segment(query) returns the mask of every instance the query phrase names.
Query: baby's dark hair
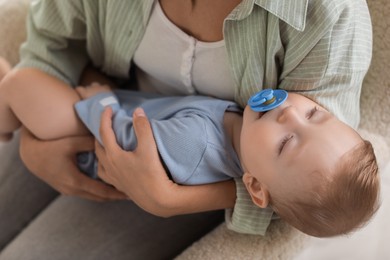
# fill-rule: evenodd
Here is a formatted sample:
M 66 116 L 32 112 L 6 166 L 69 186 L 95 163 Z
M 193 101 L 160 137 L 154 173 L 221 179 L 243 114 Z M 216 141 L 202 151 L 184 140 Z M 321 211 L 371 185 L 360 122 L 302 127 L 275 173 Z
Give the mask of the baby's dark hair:
M 287 222 L 299 230 L 309 235 L 317 237 L 329 237 L 340 235 L 347 234 L 367 224 L 371 218 L 379 208 L 380 180 L 377 163 L 373 148 L 369 141 L 364 140 L 361 144 L 357 145 L 353 150 L 341 157 L 335 168 L 336 172 L 331 179 L 322 176 L 325 174 L 319 174 L 319 178 L 315 179 L 312 191 L 301 198 L 294 196 L 286 201 L 278 198 L 271 195 L 270 205 L 277 214 Z

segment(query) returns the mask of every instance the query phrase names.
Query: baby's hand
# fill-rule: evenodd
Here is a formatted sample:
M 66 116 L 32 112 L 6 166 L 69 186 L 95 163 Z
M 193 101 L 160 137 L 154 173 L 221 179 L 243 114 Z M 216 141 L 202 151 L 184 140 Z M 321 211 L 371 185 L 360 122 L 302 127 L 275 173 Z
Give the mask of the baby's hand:
M 99 94 L 99 93 L 110 92 L 112 91 L 110 87 L 107 85 L 102 85 L 98 83 L 92 83 L 91 85 L 83 87 L 84 86 L 79 86 L 75 88 L 76 91 L 82 99 L 86 99 L 92 96 Z

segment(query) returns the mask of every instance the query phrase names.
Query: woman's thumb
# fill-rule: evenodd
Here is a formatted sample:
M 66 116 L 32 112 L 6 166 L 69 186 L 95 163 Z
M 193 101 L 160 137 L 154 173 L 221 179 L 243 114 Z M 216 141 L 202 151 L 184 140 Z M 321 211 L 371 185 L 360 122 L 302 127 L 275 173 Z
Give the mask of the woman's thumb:
M 150 123 L 143 109 L 141 108 L 136 108 L 133 114 L 133 125 L 134 129 L 137 139 L 137 150 L 141 152 L 144 150 L 146 151 L 150 151 L 149 148 L 155 149 L 156 146 L 152 130 L 150 124 Z

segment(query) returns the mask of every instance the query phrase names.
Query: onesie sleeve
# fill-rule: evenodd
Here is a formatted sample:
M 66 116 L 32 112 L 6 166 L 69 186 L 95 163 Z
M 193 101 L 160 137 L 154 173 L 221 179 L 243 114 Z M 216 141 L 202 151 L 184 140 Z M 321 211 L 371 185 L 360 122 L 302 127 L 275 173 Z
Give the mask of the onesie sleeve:
M 135 133 L 133 129 L 133 120 L 132 116 L 128 114 L 129 112 L 120 107 L 117 97 L 111 92 L 107 93 L 102 93 L 87 99 L 80 101 L 75 104 L 75 108 L 78 115 L 87 128 L 88 128 L 97 140 L 102 144 L 102 142 L 99 130 L 101 120 L 101 116 L 106 107 L 110 106 L 113 111 L 113 115 L 112 119 L 113 129 L 115 135 L 119 146 L 128 151 L 130 150 L 134 150 L 137 142 Z
M 166 166 L 173 180 L 177 183 L 188 185 L 204 184 L 219 181 L 218 176 L 215 172 L 210 170 L 201 174 L 197 174 L 199 165 L 201 164 L 208 148 L 207 133 L 205 123 L 205 119 L 195 111 L 193 113 L 181 112 L 177 113 L 167 120 L 151 120 L 152 127 L 156 142 L 160 155 Z
M 89 59 L 86 50 L 86 29 L 85 16 L 83 8 L 83 1 L 73 0 L 35 0 L 31 2 L 27 23 L 27 40 L 22 46 L 20 51 L 21 61 L 17 66 L 19 68 L 31 67 L 36 68 L 57 78 L 71 85 L 75 86 L 79 80 L 81 74 Z

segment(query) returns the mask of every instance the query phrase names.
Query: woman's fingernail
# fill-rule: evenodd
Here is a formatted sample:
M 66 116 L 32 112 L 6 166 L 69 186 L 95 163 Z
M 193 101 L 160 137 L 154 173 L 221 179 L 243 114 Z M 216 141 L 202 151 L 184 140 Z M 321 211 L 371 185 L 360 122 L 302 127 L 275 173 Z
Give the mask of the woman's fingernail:
M 139 107 L 135 109 L 134 114 L 139 117 L 144 117 L 145 115 L 145 113 L 143 109 Z

